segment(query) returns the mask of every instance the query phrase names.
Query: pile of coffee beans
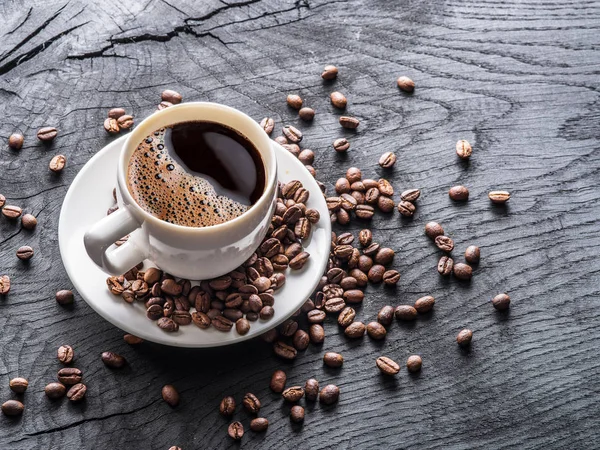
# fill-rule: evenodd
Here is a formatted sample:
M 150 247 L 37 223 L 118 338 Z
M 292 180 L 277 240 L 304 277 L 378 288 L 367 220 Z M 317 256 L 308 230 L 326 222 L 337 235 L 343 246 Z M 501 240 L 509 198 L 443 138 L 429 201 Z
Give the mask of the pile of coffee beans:
M 80 369 L 69 366 L 75 358 L 75 354 L 73 348 L 68 345 L 61 345 L 57 351 L 57 358 L 65 367 L 59 370 L 57 376 L 58 382 L 52 382 L 46 385 L 44 390 L 46 395 L 49 399 L 54 401 L 62 398 L 66 395 L 70 401 L 76 403 L 81 401 L 85 398 L 87 391 L 87 386 L 82 382 L 83 378 L 83 373 Z
M 467 281 L 471 279 L 473 274 L 473 266 L 463 263 L 456 263 L 450 255 L 454 248 L 454 241 L 449 237 L 445 235 L 443 227 L 438 222 L 428 222 L 425 227 L 425 233 L 430 239 L 434 240 L 436 246 L 445 253 L 440 259 L 438 263 L 437 269 L 440 275 L 447 276 L 453 274 L 459 280 Z M 465 260 L 469 263 L 474 265 L 479 263 L 480 255 L 480 248 L 472 245 L 467 248 L 465 252 Z
M 124 108 L 113 108 L 108 111 L 107 117 L 104 122 L 104 128 L 107 133 L 112 134 L 117 134 L 124 130 L 128 130 L 132 128 L 134 124 L 134 119 L 132 115 L 127 114 Z

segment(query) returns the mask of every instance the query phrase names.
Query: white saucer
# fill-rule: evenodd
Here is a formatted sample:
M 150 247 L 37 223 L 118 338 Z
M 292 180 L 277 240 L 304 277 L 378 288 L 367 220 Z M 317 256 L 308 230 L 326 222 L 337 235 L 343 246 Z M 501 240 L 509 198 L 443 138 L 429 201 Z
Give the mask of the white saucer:
M 301 181 L 311 195 L 306 205 L 319 211 L 321 219 L 313 229 L 311 238 L 304 243 L 305 249 L 311 256 L 301 271 L 286 270 L 286 284 L 275 294 L 274 317 L 266 321 L 259 320 L 251 323 L 251 328 L 248 334 L 241 336 L 234 329 L 226 333 L 213 329 L 203 330 L 192 324 L 180 327 L 178 332 L 168 333 L 161 330 L 154 321 L 149 320 L 146 316 L 143 302 L 126 303 L 122 298 L 111 294 L 106 285 L 107 274 L 92 262 L 84 249 L 83 236 L 90 226 L 105 216 L 108 208 L 113 204 L 112 191 L 116 184 L 116 171 L 118 156 L 126 137 L 121 137 L 99 151 L 80 171 L 71 185 L 62 205 L 59 223 L 59 247 L 64 266 L 75 288 L 83 298 L 97 313 L 116 326 L 127 332 L 147 340 L 166 345 L 181 347 L 213 347 L 231 344 L 253 338 L 278 325 L 298 310 L 314 290 L 325 269 L 329 255 L 331 228 L 326 203 L 315 180 L 298 160 L 290 153 L 274 142 L 277 158 L 279 181 L 286 182 L 295 179 Z

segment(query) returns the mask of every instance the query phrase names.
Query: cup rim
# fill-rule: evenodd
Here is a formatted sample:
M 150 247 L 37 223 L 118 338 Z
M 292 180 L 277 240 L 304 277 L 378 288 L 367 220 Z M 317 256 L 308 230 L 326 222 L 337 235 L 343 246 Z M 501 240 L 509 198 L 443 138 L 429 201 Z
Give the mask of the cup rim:
M 154 224 L 172 231 L 197 234 L 204 234 L 221 231 L 235 226 L 246 220 L 253 211 L 257 211 L 266 202 L 273 200 L 274 189 L 277 185 L 277 165 L 276 156 L 273 144 L 268 136 L 255 120 L 246 114 L 234 108 L 214 102 L 188 102 L 169 107 L 155 112 L 141 121 L 126 139 L 120 156 L 117 174 L 121 197 L 127 198 L 126 207 L 135 208 L 137 212 L 144 216 L 144 221 L 149 221 Z M 257 201 L 246 212 L 235 218 L 222 223 L 203 227 L 192 227 L 166 222 L 144 210 L 133 198 L 127 186 L 126 175 L 126 170 L 131 153 L 135 150 L 131 148 L 131 142 L 139 142 L 150 133 L 167 125 L 157 125 L 163 121 L 163 116 L 173 115 L 173 111 L 186 110 L 195 110 L 199 108 L 213 110 L 230 114 L 247 123 L 249 127 L 264 135 L 264 139 L 261 145 L 242 133 L 246 138 L 251 141 L 260 152 L 263 145 L 271 157 L 269 164 L 262 157 L 261 160 L 268 174 L 263 192 Z M 225 125 L 234 129 L 239 132 L 236 128 L 220 120 L 206 120 Z M 184 122 L 180 120 L 172 123 L 173 124 Z

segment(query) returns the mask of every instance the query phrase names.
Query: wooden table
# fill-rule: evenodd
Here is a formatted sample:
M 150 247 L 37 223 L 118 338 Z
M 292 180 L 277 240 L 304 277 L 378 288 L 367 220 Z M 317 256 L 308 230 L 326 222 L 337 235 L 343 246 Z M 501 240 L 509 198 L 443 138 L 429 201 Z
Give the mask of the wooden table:
M 227 435 L 228 422 L 217 414 L 221 397 L 253 392 L 264 402 L 261 414 L 271 421 L 267 433 L 245 432 L 243 448 L 592 448 L 600 445 L 600 304 L 600 188 L 599 2 L 399 1 L 339 1 L 297 0 L 97 2 L 27 0 L 1 3 L 0 85 L 1 141 L 18 129 L 26 138 L 21 152 L 0 145 L 0 194 L 38 217 L 39 225 L 33 233 L 1 217 L 0 269 L 14 281 L 10 295 L 0 299 L 0 400 L 13 398 L 7 382 L 16 375 L 29 378 L 25 414 L 17 420 L 0 417 L 1 449 L 166 449 L 175 444 L 187 449 L 237 447 Z M 378 213 L 371 224 L 377 241 L 397 251 L 393 266 L 403 274 L 396 290 L 370 286 L 357 318 L 369 322 L 384 304 L 410 303 L 426 293 L 436 296 L 435 312 L 408 327 L 393 323 L 384 342 L 346 340 L 332 316 L 326 323 L 327 339 L 322 347 L 311 346 L 292 363 L 278 360 L 262 340 L 211 350 L 172 349 L 146 343 L 134 349 L 122 341 L 123 332 L 102 319 L 77 296 L 73 309 L 56 305 L 54 292 L 72 286 L 59 260 L 57 225 L 62 200 L 73 178 L 90 157 L 113 139 L 101 127 L 108 108 L 122 105 L 139 120 L 152 113 L 166 87 L 180 91 L 187 101 L 207 100 L 234 106 L 258 120 L 271 115 L 277 123 L 299 125 L 306 135 L 302 146 L 315 150 L 317 177 L 333 192 L 333 183 L 351 166 L 359 166 L 370 179 L 385 176 L 377 162 L 383 151 L 396 151 L 399 161 L 388 175 L 397 191 L 417 187 L 423 191 L 413 220 Z M 291 425 L 286 404 L 268 388 L 271 373 L 279 367 L 288 372 L 288 385 L 301 384 L 309 377 L 341 386 L 340 403 L 331 408 L 308 404 L 304 426 Z M 440 277 L 435 268 L 440 254 L 423 233 L 424 223 L 436 219 L 456 241 L 458 260 L 468 244 L 480 245 L 483 257 L 469 285 Z M 50 403 L 42 392 L 57 375 L 56 348 L 71 343 L 89 389 L 85 404 Z M 423 355 L 423 372 L 411 377 L 404 368 L 394 379 L 382 378 L 374 364 L 377 356 L 387 355 L 402 363 L 414 353 Z M 348 95 L 348 113 L 361 118 L 357 133 L 342 130 L 327 95 L 335 89 Z M 317 112 L 313 124 L 302 123 L 284 101 L 287 93 L 299 93 Z M 125 355 L 129 368 L 113 372 L 102 364 L 99 354 L 109 349 Z M 181 392 L 181 405 L 173 409 L 161 400 L 160 389 L 170 382 Z M 59 127 L 59 136 L 49 148 L 36 141 L 36 129 L 48 125 Z M 496 313 L 489 300 L 499 292 L 508 292 L 513 300 L 509 314 Z M 458 139 L 469 139 L 475 151 L 469 163 L 460 162 L 453 148 Z M 513 195 L 506 207 L 493 207 L 486 195 L 492 189 L 508 189 Z M 346 357 L 342 370 L 323 368 L 323 351 L 338 351 Z M 453 204 L 446 191 L 458 183 L 470 188 L 469 202 Z M 475 330 L 472 349 L 462 352 L 454 338 L 464 326 Z M 48 162 L 58 152 L 67 156 L 67 169 L 58 177 L 48 172 Z M 327 84 L 319 76 L 326 63 L 340 66 L 339 80 Z M 31 244 L 37 253 L 27 266 L 15 257 L 16 247 Z M 397 90 L 396 77 L 410 76 L 418 86 L 412 96 Z M 347 154 L 336 154 L 330 144 L 345 135 L 353 145 Z M 239 408 L 236 417 L 248 428 L 249 416 Z M 347 229 L 356 232 L 364 225 L 355 220 Z

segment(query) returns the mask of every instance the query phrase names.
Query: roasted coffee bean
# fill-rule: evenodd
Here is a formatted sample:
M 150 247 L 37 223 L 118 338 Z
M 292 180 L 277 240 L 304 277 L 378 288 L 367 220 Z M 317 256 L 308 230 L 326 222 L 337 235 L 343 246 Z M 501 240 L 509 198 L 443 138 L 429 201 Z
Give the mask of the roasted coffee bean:
M 346 172 L 345 176 L 349 183 L 351 184 L 360 181 L 362 177 L 362 173 L 361 170 L 355 167 L 350 167 Z
M 179 325 L 184 325 L 182 326 L 189 325 L 192 321 L 191 315 L 188 311 L 184 310 L 176 309 L 176 310 L 172 312 L 171 319 Z M 241 316 L 242 313 L 238 310 L 233 310 L 238 312 Z M 224 314 L 226 310 L 225 309 Z
M 300 206 L 297 205 L 293 205 L 287 209 L 282 218 L 284 222 L 288 225 L 292 225 L 296 223 L 304 214 Z M 266 253 L 264 256 L 270 257 Z
M 354 290 L 348 290 L 344 292 L 343 297 L 346 302 L 349 303 L 353 304 L 362 303 L 363 299 L 364 299 L 364 295 L 363 291 L 356 289 L 352 289 Z
M 267 419 L 265 418 L 256 418 L 250 421 L 250 429 L 255 432 L 263 432 L 267 430 L 269 423 Z
M 283 185 L 281 189 L 281 193 L 285 199 L 289 199 L 294 197 L 295 193 L 300 189 L 302 188 L 302 183 L 297 180 L 293 180 Z
M 299 110 L 299 118 L 305 121 L 311 121 L 314 119 L 315 113 L 314 109 L 313 109 L 309 107 L 304 107 Z
M 173 104 L 177 104 L 181 103 L 183 99 L 181 94 L 173 90 L 167 89 L 168 90 L 164 90 L 161 94 L 161 100 L 166 101 L 167 101 Z
M 221 415 L 225 417 L 232 417 L 235 411 L 236 405 L 235 399 L 232 396 L 228 396 L 223 398 L 219 406 L 219 411 Z
M 272 375 L 270 385 L 271 390 L 276 393 L 282 393 L 285 387 L 286 381 L 287 381 L 287 377 L 284 371 L 280 370 L 276 370 Z
M 349 181 L 345 178 L 341 178 L 336 181 L 335 186 L 335 190 L 337 194 L 349 193 L 350 191 L 350 185 Z M 341 204 L 341 199 L 340 202 Z
M 453 273 L 455 277 L 461 280 L 470 280 L 472 277 L 472 267 L 466 264 L 462 263 L 455 263 L 453 269 Z
M 180 401 L 180 397 L 178 392 L 173 385 L 168 384 L 163 386 L 161 392 L 162 397 L 164 401 L 172 407 L 176 407 Z
M 57 136 L 58 132 L 56 128 L 54 127 L 44 127 L 40 129 L 39 129 L 37 133 L 37 138 L 41 141 L 48 142 L 53 140 Z
M 362 193 L 366 192 L 366 189 L 361 180 L 351 183 L 351 187 L 350 185 L 352 191 L 357 191 Z
M 327 273 L 327 277 L 329 282 L 339 284 L 341 280 L 342 280 L 345 274 L 344 270 L 340 268 L 331 268 Z
M 376 361 L 376 364 L 382 374 L 390 376 L 396 375 L 400 370 L 400 366 L 396 362 L 389 358 L 384 356 L 379 356 Z
M 411 355 L 407 360 L 406 367 L 407 365 L 407 370 L 412 373 L 415 373 L 421 370 L 422 364 L 422 359 L 420 356 L 416 355 Z
M 116 134 L 120 132 L 120 129 L 116 118 L 106 118 L 104 121 L 103 125 L 106 132 L 110 134 Z
M 438 272 L 443 276 L 447 276 L 451 274 L 453 269 L 454 263 L 453 259 L 450 257 L 446 256 L 442 256 L 439 261 L 437 267 Z
M 468 246 L 465 252 L 465 260 L 470 263 L 472 264 L 476 264 L 479 262 L 480 258 L 480 251 L 479 247 L 475 246 Z
M 230 424 L 228 428 L 228 433 L 230 437 L 234 440 L 238 441 L 242 439 L 244 432 L 244 428 L 241 422 L 237 421 L 235 421 Z
M 303 251 L 292 259 L 289 264 L 289 267 L 294 270 L 298 270 L 302 268 L 306 263 L 311 255 L 308 253 Z
M 374 214 L 374 210 L 372 206 L 368 205 L 363 205 L 359 204 L 355 209 L 355 213 L 358 218 L 368 220 L 372 218 Z
M 388 270 L 384 272 L 382 280 L 383 280 L 384 284 L 391 286 L 397 284 L 400 278 L 400 275 L 398 271 L 394 270 Z
M 446 252 L 450 252 L 453 250 L 454 246 L 454 241 L 450 238 L 446 236 L 437 236 L 435 239 L 435 243 L 437 247 L 441 250 Z
M 356 288 L 358 286 L 357 281 L 354 277 L 347 276 L 342 279 L 339 283 L 343 290 L 352 290 Z
M 301 151 L 298 157 L 298 158 L 303 164 L 307 165 L 311 165 L 314 161 L 315 155 L 313 151 L 308 149 L 306 149 Z M 304 199 L 296 199 L 295 197 L 295 201 L 300 201 Z M 309 193 L 304 188 L 303 192 Z
M 341 207 L 341 203 L 342 203 L 341 197 L 329 197 L 327 198 L 326 199 L 326 204 L 329 211 L 336 211 Z
M 147 317 L 151 320 L 159 320 L 164 315 L 163 312 L 163 308 L 161 305 L 157 304 L 153 304 L 148 307 L 146 313 Z
M 143 341 L 143 339 L 131 334 L 125 334 L 123 337 L 124 340 L 127 344 L 132 345 L 138 345 L 142 343 Z
M 274 141 L 281 145 L 284 145 L 289 143 L 289 142 L 285 136 L 276 136 L 278 137 L 274 138 Z
M 339 121 L 340 125 L 344 128 L 349 129 L 355 129 L 359 126 L 360 122 L 359 120 L 353 117 L 345 116 L 340 116 Z
M 74 368 L 63 368 L 58 371 L 58 381 L 66 385 L 73 385 L 81 382 L 82 378 L 82 373 L 80 369 Z
M 295 359 L 297 355 L 297 351 L 293 346 L 288 345 L 281 341 L 276 341 L 273 346 L 275 354 L 280 357 L 284 359 L 291 360 Z
M 356 201 L 358 205 L 364 205 L 365 203 L 365 194 L 359 191 L 351 191 L 350 194 Z
M 162 101 L 158 104 L 157 108 L 158 110 L 162 110 L 172 106 L 174 105 L 170 102 L 166 101 Z
M 345 328 L 344 333 L 348 338 L 355 339 L 360 338 L 364 336 L 366 330 L 366 326 L 361 322 L 356 321 L 351 323 Z
M 290 125 L 288 125 L 284 127 L 283 126 L 282 131 L 286 138 L 291 142 L 296 144 L 302 141 L 303 135 L 301 131 L 294 127 Z
M 37 219 L 31 214 L 24 214 L 21 219 L 22 227 L 28 230 L 31 230 L 35 228 L 37 224 Z
M 302 107 L 303 102 L 300 96 L 295 94 L 288 94 L 286 100 L 288 105 L 292 108 L 298 110 Z
M 459 140 L 456 144 L 456 152 L 458 156 L 462 159 L 469 159 L 472 154 L 472 149 L 471 145 L 468 141 L 464 140 Z
M 129 115 L 123 115 L 117 119 L 118 126 L 122 129 L 128 129 L 132 128 L 134 124 L 134 120 L 133 116 Z
M 9 293 L 11 285 L 10 279 L 11 278 L 6 275 L 2 275 L 1 277 L 0 275 L 0 295 L 5 295 Z
M 57 357 L 60 362 L 64 364 L 69 364 L 73 361 L 74 357 L 74 351 L 72 347 L 68 345 L 63 345 L 58 348 L 57 355 Z
M 336 221 L 341 225 L 347 225 L 350 221 L 350 216 L 348 212 L 344 209 L 340 209 L 335 213 Z
M 278 337 L 278 332 L 276 328 L 273 328 L 260 335 L 261 339 L 265 342 L 270 343 L 274 343 Z
M 347 104 L 347 100 L 345 96 L 339 92 L 335 91 L 337 92 L 332 92 L 330 95 L 330 99 L 333 106 L 337 108 L 342 109 L 346 108 Z
M 395 310 L 395 315 L 396 319 L 404 321 L 411 321 L 416 319 L 417 315 L 417 310 L 413 306 L 407 305 L 399 305 Z
M 173 296 L 177 296 L 181 295 L 182 290 L 182 286 L 178 284 L 175 280 L 171 279 L 164 279 L 161 284 L 161 291 L 165 294 Z
M 294 386 L 284 390 L 282 394 L 283 399 L 289 402 L 294 403 L 299 401 L 304 395 L 304 389 L 300 386 Z
M 333 252 L 336 257 L 340 259 L 345 260 L 349 258 L 352 254 L 354 249 L 351 245 L 338 245 L 334 250 Z
M 216 329 L 223 332 L 227 332 L 231 330 L 233 326 L 233 321 L 223 316 L 215 316 L 211 321 L 211 325 Z
M 341 208 L 347 211 L 351 211 L 355 209 L 358 203 L 356 199 L 351 195 L 346 193 L 344 193 L 340 195 L 341 203 Z
M 20 217 L 22 213 L 22 209 L 20 207 L 12 205 L 5 205 L 2 209 L 2 211 L 3 215 L 9 219 L 16 219 Z
M 311 228 L 311 223 L 305 217 L 301 217 L 298 221 L 295 226 L 294 233 L 298 239 L 306 239 L 310 236 Z
M 113 108 L 108 111 L 107 117 L 110 118 L 118 119 L 120 117 L 126 114 L 126 112 L 124 108 Z
M 66 164 L 66 157 L 63 155 L 57 155 L 52 158 L 52 159 L 49 164 L 49 170 L 55 173 L 61 173 L 64 168 Z
M 242 403 L 244 407 L 249 413 L 253 414 L 257 414 L 261 407 L 261 403 L 259 399 L 252 393 L 246 393 L 243 398 Z
M 472 330 L 468 329 L 462 329 L 458 334 L 456 339 L 459 346 L 464 347 L 466 347 L 470 345 L 472 340 L 473 334 Z
M 14 392 L 18 394 L 22 394 L 26 391 L 28 387 L 28 383 L 27 379 L 21 377 L 17 377 L 12 379 L 9 381 L 9 388 Z
M 163 317 L 158 319 L 157 324 L 163 331 L 170 332 L 174 332 L 178 331 L 179 327 L 179 325 L 169 317 Z
M 507 202 L 510 198 L 510 193 L 506 191 L 492 191 L 488 193 L 488 195 L 489 199 L 494 203 L 498 204 L 502 204 Z
M 405 216 L 406 217 L 412 217 L 414 214 L 416 209 L 414 204 L 410 202 L 406 201 L 402 201 L 398 203 L 397 208 L 401 215 Z
M 309 345 L 310 341 L 310 337 L 308 333 L 303 330 L 298 329 L 294 334 L 292 341 L 294 347 L 298 350 L 302 351 L 307 349 Z
M 420 196 L 420 190 L 418 189 L 410 189 L 405 191 L 400 194 L 401 200 L 411 202 L 415 202 Z
M 363 247 L 367 247 L 371 244 L 373 236 L 371 230 L 367 229 L 364 229 L 359 232 L 358 238 L 360 243 Z
M 332 80 L 336 78 L 338 74 L 338 69 L 336 66 L 330 65 L 326 65 L 321 75 L 321 77 L 325 80 Z
M 377 321 L 384 326 L 389 326 L 393 322 L 394 314 L 394 309 L 392 306 L 386 305 L 380 310 L 377 316 Z
M 273 317 L 274 313 L 274 309 L 270 306 L 263 306 L 260 311 L 259 314 L 261 319 L 263 320 L 267 320 Z
M 368 282 L 368 276 L 363 271 L 358 268 L 354 269 L 353 268 L 349 274 L 349 275 L 356 279 L 357 285 L 357 286 L 362 287 L 366 286 Z
M 444 235 L 444 231 L 442 227 L 439 223 L 435 222 L 430 222 L 426 224 L 425 229 L 425 233 L 430 239 L 434 239 L 435 240 L 438 236 L 442 236 Z
M 101 356 L 103 362 L 107 367 L 115 369 L 123 368 L 127 363 L 126 359 L 122 356 L 116 353 L 112 352 L 103 352 Z
M 430 311 L 433 307 L 435 303 L 435 300 L 433 296 L 425 296 L 420 298 L 415 301 L 414 308 L 420 313 L 426 313 Z
M 319 399 L 320 403 L 322 403 L 326 405 L 330 405 L 335 403 L 339 400 L 340 390 L 337 386 L 330 384 L 321 389 L 319 395 Z
M 320 214 L 318 210 L 309 208 L 305 212 L 305 216 L 308 220 L 310 223 L 315 224 L 319 222 L 320 218 Z
M 397 84 L 400 89 L 405 92 L 410 93 L 414 92 L 415 86 L 415 84 L 413 80 L 408 77 L 404 76 L 402 76 L 397 79 Z
M 356 315 L 356 314 L 355 310 L 351 307 L 345 307 L 340 313 L 337 320 L 339 325 L 345 328 L 352 324 Z
M 255 294 L 250 294 L 249 298 L 248 299 L 248 304 L 251 311 L 254 312 L 258 313 L 263 307 L 264 306 L 273 306 L 271 305 L 264 305 L 263 301 L 259 295 Z
M 9 147 L 16 150 L 20 150 L 22 148 L 24 141 L 24 136 L 18 133 L 14 133 L 10 135 L 8 142 Z
M 322 323 L 325 319 L 327 314 L 323 311 L 318 309 L 314 309 L 314 310 L 308 312 L 307 315 L 307 319 L 311 324 Z
M 334 368 L 338 368 L 342 366 L 343 364 L 343 357 L 341 354 L 333 352 L 328 352 L 324 354 L 323 359 L 324 364 L 330 367 Z
M 492 299 L 492 303 L 495 309 L 501 311 L 507 310 L 509 308 L 510 304 L 510 298 L 507 293 L 502 293 L 497 295 Z
M 381 265 L 377 264 L 372 266 L 370 270 L 368 272 L 368 278 L 370 282 L 375 283 L 380 283 L 383 279 L 383 275 L 385 272 L 385 267 Z
M 284 336 L 289 337 L 293 336 L 294 334 L 298 329 L 298 324 L 295 320 L 291 319 L 288 319 L 282 323 L 279 328 L 280 334 Z
M 296 157 L 298 157 L 300 153 L 300 149 L 298 145 L 294 144 L 284 144 L 283 147 L 293 155 Z
M 383 153 L 379 160 L 379 165 L 384 168 L 389 168 L 393 167 L 396 162 L 397 158 L 395 154 L 392 152 L 387 152 Z
M 393 260 L 395 255 L 395 253 L 392 249 L 383 247 L 385 248 L 380 248 L 376 254 L 374 259 L 375 263 L 379 264 L 384 265 L 390 264 Z
M 72 304 L 74 300 L 74 296 L 71 290 L 60 290 L 55 294 L 55 298 L 57 302 L 61 305 L 68 305 Z
M 365 202 L 370 205 L 377 204 L 380 194 L 378 188 L 371 188 L 366 191 L 365 196 Z
M 312 324 L 309 328 L 309 335 L 310 339 L 313 344 L 321 344 L 323 343 L 325 338 L 325 334 L 323 326 L 320 324 Z
M 371 322 L 367 325 L 366 330 L 367 328 L 367 333 L 372 339 L 379 340 L 384 339 L 387 333 L 387 331 L 383 325 L 381 323 L 377 322 Z
M 296 423 L 300 423 L 304 421 L 305 413 L 305 412 L 304 408 L 298 405 L 296 405 L 291 408 L 290 413 L 290 418 L 292 422 Z
M 260 122 L 260 125 L 269 136 L 272 132 L 274 128 L 274 121 L 272 118 L 266 117 Z
M 468 189 L 464 186 L 454 186 L 450 188 L 449 193 L 449 197 L 454 201 L 464 201 L 468 200 L 469 194 L 469 193 Z
M 345 138 L 338 138 L 340 139 L 336 139 L 333 143 L 333 147 L 336 152 L 338 152 L 342 153 L 347 151 L 350 147 L 350 145 L 349 141 Z
M 46 395 L 49 399 L 54 400 L 64 397 L 66 393 L 66 387 L 61 383 L 55 382 L 47 384 L 44 390 Z
M 384 213 L 389 213 L 393 211 L 395 206 L 396 206 L 392 198 L 383 196 L 379 196 L 377 200 L 377 208 Z
M 381 194 L 385 196 L 389 196 L 389 197 L 393 196 L 394 192 L 393 186 L 391 184 L 388 180 L 382 178 L 378 180 L 378 188 Z
M 202 329 L 205 329 L 209 328 L 211 324 L 211 320 L 209 316 L 203 312 L 199 311 L 194 311 L 191 315 L 192 322 L 197 326 Z
M 17 416 L 22 415 L 24 409 L 24 405 L 20 401 L 14 400 L 8 400 L 1 405 L 1 409 L 4 415 L 9 416 Z

